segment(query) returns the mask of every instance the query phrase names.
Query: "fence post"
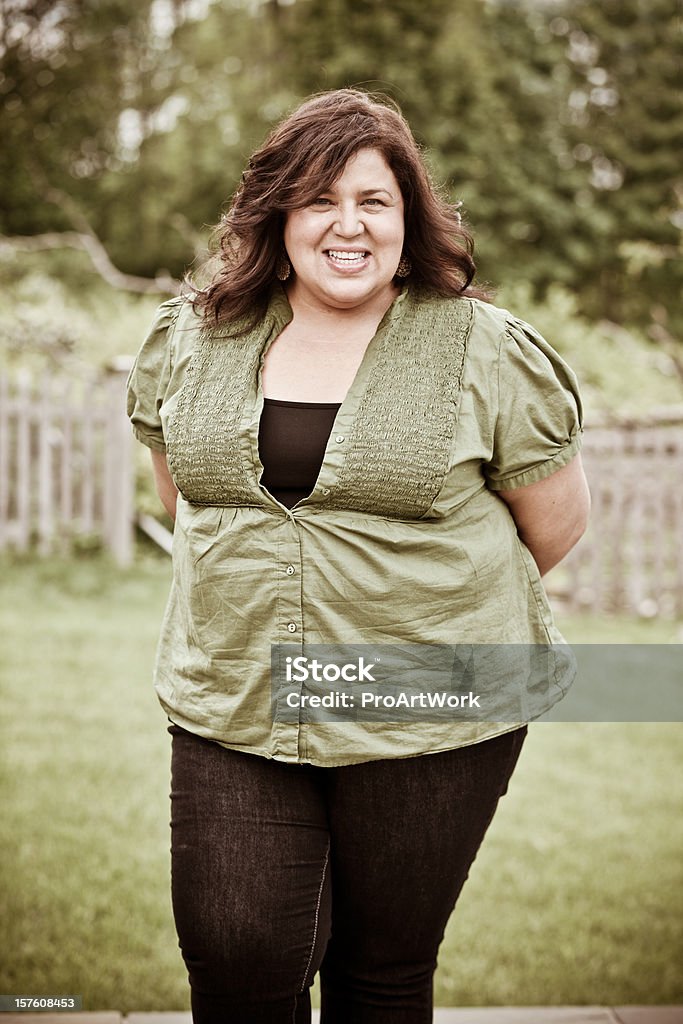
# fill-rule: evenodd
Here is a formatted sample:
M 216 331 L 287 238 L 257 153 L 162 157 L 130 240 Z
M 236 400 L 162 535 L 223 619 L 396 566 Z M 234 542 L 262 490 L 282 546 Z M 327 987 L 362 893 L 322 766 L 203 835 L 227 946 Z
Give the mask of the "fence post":
M 10 469 L 9 424 L 10 420 L 8 408 L 9 402 L 9 390 L 8 379 L 4 374 L 0 374 L 0 551 L 4 551 L 7 541 L 10 503 Z
M 17 522 L 16 545 L 20 552 L 28 552 L 31 540 L 31 499 L 32 477 L 31 440 L 31 413 L 34 400 L 34 395 L 30 375 L 24 370 L 19 373 L 15 407 L 17 417 L 16 466 L 16 490 Z
M 118 565 L 125 567 L 132 563 L 133 557 L 134 490 L 133 439 L 126 413 L 125 399 L 127 378 L 133 363 L 131 356 L 120 356 L 111 361 L 107 368 L 106 381 L 107 404 L 106 409 L 106 445 L 104 495 L 104 522 L 106 542 Z
M 46 372 L 40 380 L 37 397 L 38 463 L 37 483 L 38 487 L 38 505 L 37 509 L 38 519 L 38 550 L 41 555 L 47 555 L 52 551 L 55 537 L 53 454 L 53 405 L 50 378 Z

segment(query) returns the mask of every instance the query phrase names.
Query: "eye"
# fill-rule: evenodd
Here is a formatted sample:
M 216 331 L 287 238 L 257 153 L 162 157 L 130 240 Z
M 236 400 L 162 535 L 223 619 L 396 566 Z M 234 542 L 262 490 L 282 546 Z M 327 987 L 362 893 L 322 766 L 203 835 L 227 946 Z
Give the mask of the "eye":
M 331 201 L 329 198 L 322 196 L 317 197 L 313 200 L 311 205 L 316 206 L 323 206 L 323 207 L 331 205 Z
M 374 197 L 370 197 L 364 200 L 364 205 L 368 205 L 378 207 L 382 207 L 386 205 L 384 201 L 378 198 Z

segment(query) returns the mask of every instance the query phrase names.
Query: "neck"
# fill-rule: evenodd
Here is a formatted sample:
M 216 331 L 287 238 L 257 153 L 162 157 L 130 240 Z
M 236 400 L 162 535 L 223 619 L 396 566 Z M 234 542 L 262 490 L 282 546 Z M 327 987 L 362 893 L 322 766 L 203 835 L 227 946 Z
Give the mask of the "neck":
M 363 304 L 347 307 L 327 306 L 316 302 L 296 287 L 296 280 L 287 290 L 287 295 L 294 318 L 300 324 L 304 323 L 319 331 L 321 336 L 326 336 L 336 329 L 352 330 L 367 324 L 378 325 L 400 292 L 400 288 L 391 285 L 388 289 Z

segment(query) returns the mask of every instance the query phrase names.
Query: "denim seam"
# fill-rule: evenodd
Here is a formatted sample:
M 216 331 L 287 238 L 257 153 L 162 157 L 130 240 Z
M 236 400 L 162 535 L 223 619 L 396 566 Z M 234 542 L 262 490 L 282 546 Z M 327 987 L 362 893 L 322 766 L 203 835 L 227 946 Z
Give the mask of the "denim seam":
M 313 956 L 316 942 L 319 922 L 319 915 L 323 889 L 330 852 L 330 841 L 328 840 L 324 862 L 322 871 L 315 912 L 313 932 L 311 943 L 310 952 L 303 976 L 302 983 L 299 992 L 305 991 L 306 980 Z

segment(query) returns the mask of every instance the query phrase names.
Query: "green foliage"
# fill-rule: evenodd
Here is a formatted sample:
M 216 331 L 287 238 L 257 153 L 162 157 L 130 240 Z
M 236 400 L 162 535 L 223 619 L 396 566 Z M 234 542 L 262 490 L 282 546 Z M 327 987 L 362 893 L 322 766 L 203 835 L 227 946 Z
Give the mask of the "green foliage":
M 566 138 L 575 159 L 591 171 L 587 184 L 576 195 L 576 202 L 590 214 L 599 208 L 603 215 L 601 231 L 594 233 L 592 258 L 585 268 L 592 278 L 576 282 L 586 295 L 591 312 L 619 322 L 641 319 L 648 312 L 661 322 L 663 310 L 669 309 L 669 327 L 681 329 L 678 300 L 683 286 L 683 266 L 681 242 L 683 181 L 679 156 L 683 137 L 683 108 L 680 102 L 680 72 L 683 44 L 678 0 L 607 0 L 599 4 L 586 0 L 576 0 L 566 5 L 566 17 L 550 24 L 566 42 L 570 73 Z
M 35 378 L 54 375 L 69 380 L 75 388 L 86 387 L 113 361 L 123 356 L 133 357 L 142 343 L 162 296 L 140 296 L 119 292 L 101 281 L 93 271 L 85 254 L 70 251 L 24 255 L 21 262 L 15 259 L 0 260 L 0 366 L 12 376 L 26 370 Z M 136 511 L 156 516 L 167 525 L 171 525 L 156 494 L 151 471 L 149 453 L 142 445 L 135 445 Z M 75 540 L 75 548 L 85 554 L 88 539 Z
M 115 166 L 119 145 L 117 136 L 121 112 L 130 104 L 153 103 L 155 98 L 143 96 L 141 72 L 153 60 L 149 22 L 151 0 L 62 0 L 58 5 L 39 0 L 26 0 L 19 4 L 3 5 L 2 69 L 1 87 L 5 97 L 2 119 L 3 143 L 0 170 L 6 186 L 0 199 L 0 211 L 6 232 L 29 233 L 65 225 L 63 215 L 51 207 L 45 192 L 48 187 L 66 189 L 88 205 L 97 197 L 97 183 Z
M 383 90 L 398 100 L 426 151 L 435 176 L 463 206 L 476 238 L 481 277 L 496 285 L 528 282 L 536 299 L 558 285 L 575 294 L 588 317 L 640 328 L 667 351 L 680 345 L 683 317 L 678 300 L 682 283 L 679 147 L 683 126 L 678 88 L 677 0 L 611 0 L 598 4 L 585 0 L 399 0 L 389 5 L 369 0 L 235 0 L 197 5 L 185 0 L 64 0 L 56 5 L 40 0 L 24 0 L 7 10 L 0 48 L 0 89 L 6 101 L 0 119 L 4 144 L 0 161 L 5 186 L 0 201 L 0 230 L 27 235 L 74 226 L 63 195 L 75 201 L 122 270 L 152 276 L 163 267 L 179 277 L 204 246 L 206 231 L 236 187 L 247 158 L 275 120 L 311 91 L 349 85 Z
M 0 347 L 5 367 L 11 370 L 23 368 L 39 373 L 61 371 L 74 378 L 85 377 L 104 367 L 115 357 L 136 352 L 152 319 L 153 312 L 162 297 L 139 297 L 120 292 L 106 285 L 93 273 L 85 256 L 80 254 L 61 252 L 22 258 L 21 265 L 15 260 L 0 262 Z
M 534 325 L 565 358 L 578 376 L 588 424 L 592 415 L 607 412 L 622 416 L 643 414 L 657 407 L 672 405 L 683 406 L 683 375 L 674 356 L 652 342 L 636 329 L 627 329 L 607 320 L 595 322 L 584 316 L 576 296 L 558 285 L 549 288 L 543 300 L 534 299 L 530 285 L 523 283 L 501 288 L 495 301 Z
M 561 274 L 567 254 L 562 252 L 569 226 L 577 220 L 568 183 L 558 183 L 558 158 L 565 153 L 557 119 L 560 92 L 553 77 L 554 64 L 562 59 L 561 49 L 540 42 L 518 4 L 486 5 L 476 0 L 419 5 L 403 0 L 380 12 L 375 4 L 352 5 L 341 0 L 329 6 L 324 0 L 304 0 L 292 8 L 290 38 L 303 52 L 296 78 L 300 93 L 361 82 L 385 90 L 399 102 L 420 141 L 427 149 L 436 179 L 445 183 L 454 198 L 463 199 L 465 213 L 474 230 L 483 276 L 499 281 L 507 275 L 530 277 L 541 285 L 558 277 L 549 274 L 548 246 L 560 249 L 554 275 Z

